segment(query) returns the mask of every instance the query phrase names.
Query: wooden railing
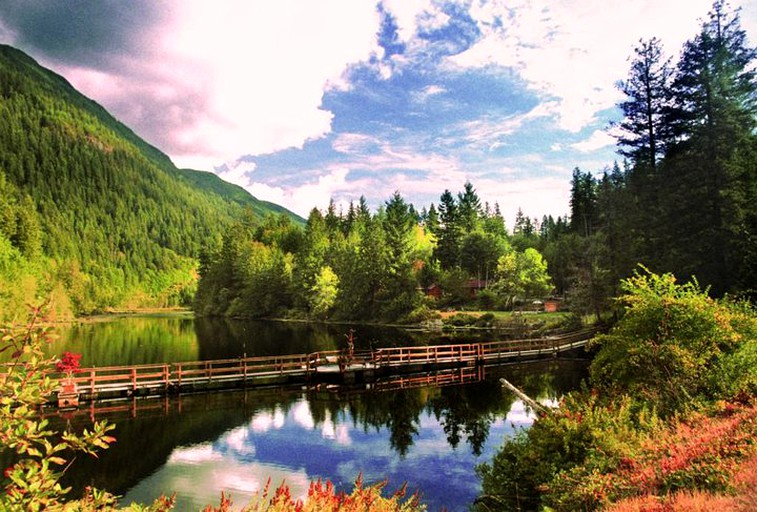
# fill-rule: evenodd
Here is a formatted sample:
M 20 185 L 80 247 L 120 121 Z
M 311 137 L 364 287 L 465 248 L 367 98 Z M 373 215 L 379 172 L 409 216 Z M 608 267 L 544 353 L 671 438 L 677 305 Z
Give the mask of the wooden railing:
M 554 353 L 582 346 L 596 334 L 596 330 L 583 330 L 560 336 L 536 339 L 445 345 L 383 348 L 369 351 L 324 351 L 307 354 L 283 355 L 190 362 L 84 368 L 72 376 L 78 392 L 94 397 L 101 393 L 137 394 L 139 389 L 152 393 L 166 393 L 171 389 L 182 389 L 188 386 L 200 386 L 213 383 L 242 382 L 269 377 L 292 377 L 307 381 L 320 373 L 329 373 L 366 370 L 383 370 L 384 374 L 401 373 L 401 367 L 430 369 L 447 367 L 472 366 L 522 356 L 534 356 Z M 50 376 L 62 380 L 67 376 L 51 370 Z

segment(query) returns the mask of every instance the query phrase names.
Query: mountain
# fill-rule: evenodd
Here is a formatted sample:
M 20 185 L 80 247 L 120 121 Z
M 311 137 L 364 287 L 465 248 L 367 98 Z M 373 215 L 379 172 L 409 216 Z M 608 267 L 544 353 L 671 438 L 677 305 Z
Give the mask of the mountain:
M 176 168 L 167 155 L 145 141 L 92 100 L 79 93 L 64 78 L 43 67 L 26 54 L 10 46 L 0 45 L 0 246 L 0 317 L 22 308 L 24 302 L 37 302 L 43 297 L 55 297 L 58 311 L 85 313 L 110 308 L 171 305 L 190 300 L 196 283 L 196 264 L 202 250 L 212 251 L 219 248 L 224 231 L 243 216 L 261 219 L 271 214 L 284 216 L 297 225 L 304 221 L 280 206 L 258 200 L 240 187 L 225 182 L 212 173 Z

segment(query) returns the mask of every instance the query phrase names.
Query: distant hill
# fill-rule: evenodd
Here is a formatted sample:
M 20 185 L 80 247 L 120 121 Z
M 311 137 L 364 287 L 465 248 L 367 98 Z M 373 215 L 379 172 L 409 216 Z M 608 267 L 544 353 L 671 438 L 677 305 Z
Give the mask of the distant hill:
M 76 91 L 64 78 L 38 65 L 31 57 L 12 47 L 0 44 L 0 312 L 19 310 L 21 304 L 51 295 L 57 298 L 58 309 L 82 313 L 108 308 L 171 305 L 189 300 L 196 284 L 195 267 L 201 251 L 219 248 L 223 232 L 244 214 L 263 219 L 268 214 L 283 214 L 299 225 L 304 220 L 280 206 L 258 200 L 240 187 L 225 182 L 212 173 L 176 168 L 165 154 L 146 142 L 93 101 Z

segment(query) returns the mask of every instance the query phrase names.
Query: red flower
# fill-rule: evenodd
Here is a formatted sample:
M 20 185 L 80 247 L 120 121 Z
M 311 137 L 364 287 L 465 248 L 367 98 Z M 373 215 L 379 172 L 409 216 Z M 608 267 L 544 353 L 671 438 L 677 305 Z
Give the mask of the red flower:
M 56 364 L 56 370 L 60 372 L 71 373 L 75 373 L 79 372 L 80 364 L 81 354 L 66 351 L 61 358 Z

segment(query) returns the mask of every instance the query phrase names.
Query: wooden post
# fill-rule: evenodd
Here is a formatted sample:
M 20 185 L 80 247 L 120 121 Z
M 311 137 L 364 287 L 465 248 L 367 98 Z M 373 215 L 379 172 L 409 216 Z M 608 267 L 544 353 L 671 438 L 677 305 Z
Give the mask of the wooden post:
M 136 368 L 132 367 L 130 370 L 131 376 L 132 386 L 135 393 L 136 393 L 137 389 L 137 375 Z

